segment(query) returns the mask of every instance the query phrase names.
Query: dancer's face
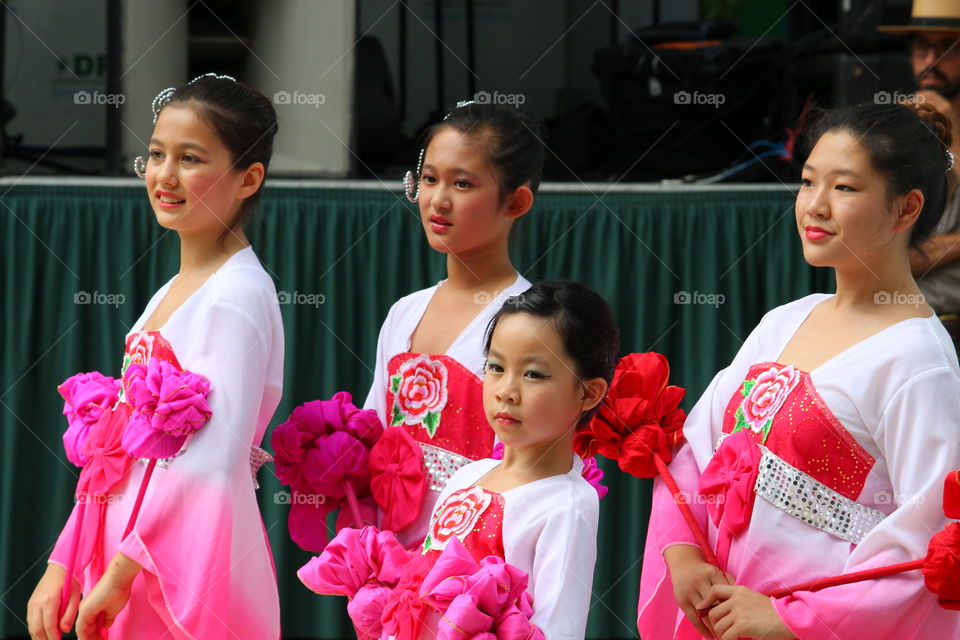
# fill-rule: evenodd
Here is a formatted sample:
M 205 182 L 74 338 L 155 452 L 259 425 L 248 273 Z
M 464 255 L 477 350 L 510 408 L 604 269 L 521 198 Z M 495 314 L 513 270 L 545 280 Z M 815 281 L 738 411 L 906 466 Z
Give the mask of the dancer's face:
M 419 203 L 422 224 L 430 246 L 437 251 L 465 256 L 506 247 L 514 220 L 528 211 L 533 195 L 527 187 L 520 187 L 505 199 L 500 198 L 500 176 L 488 160 L 488 134 L 482 130 L 464 133 L 453 127 L 447 126 L 440 129 L 432 138 L 425 152 L 420 180 Z
M 221 233 L 232 226 L 239 214 L 243 199 L 254 193 L 262 180 L 263 171 L 260 162 L 245 170 L 236 169 L 230 151 L 206 122 L 199 116 L 195 107 L 189 104 L 173 103 L 161 110 L 150 141 L 145 182 L 151 205 L 159 223 L 164 227 L 183 233 Z

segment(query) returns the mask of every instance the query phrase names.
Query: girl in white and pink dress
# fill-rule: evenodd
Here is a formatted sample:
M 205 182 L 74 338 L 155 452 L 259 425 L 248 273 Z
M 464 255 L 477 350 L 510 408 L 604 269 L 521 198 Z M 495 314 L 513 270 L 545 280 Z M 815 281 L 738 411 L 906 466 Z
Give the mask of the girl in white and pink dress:
M 469 463 L 453 474 L 433 511 L 422 548 L 406 551 L 389 531 L 345 529 L 297 575 L 315 592 L 349 596 L 348 611 L 360 637 L 405 640 L 433 638 L 494 637 L 506 640 L 583 640 L 591 599 L 599 509 L 598 490 L 582 476 L 583 462 L 572 450 L 574 435 L 589 424 L 613 377 L 619 343 L 618 332 L 607 303 L 587 286 L 566 282 L 539 282 L 517 298 L 509 298 L 493 318 L 484 348 L 483 408 L 485 419 L 504 446 L 503 460 L 485 459 Z
M 926 105 L 867 105 L 826 113 L 811 133 L 814 145 L 804 168 L 796 203 L 796 221 L 807 262 L 836 270 L 836 294 L 814 294 L 768 312 L 747 339 L 729 367 L 718 373 L 688 418 L 683 431 L 687 441 L 669 467 L 683 490 L 699 496 L 691 502 L 725 572 L 707 563 L 663 483 L 657 479 L 641 582 L 638 624 L 643 640 L 708 637 L 862 640 L 960 638 L 960 614 L 940 608 L 919 571 L 773 598 L 764 594 L 817 579 L 923 558 L 931 537 L 946 524 L 942 500 L 945 475 L 960 466 L 960 368 L 949 336 L 924 301 L 910 272 L 908 252 L 930 233 L 942 213 L 946 194 L 945 174 L 952 164 L 950 122 Z
M 49 564 L 27 607 L 31 637 L 52 640 L 75 625 L 79 638 L 279 639 L 279 597 L 271 555 L 255 496 L 255 471 L 265 456 L 258 446 L 281 396 L 284 340 L 275 287 L 244 236 L 243 223 L 259 196 L 278 124 L 269 99 L 231 78 L 207 74 L 182 87 L 163 91 L 154 103 L 155 123 L 147 160 L 138 159 L 137 172 L 145 181 L 151 205 L 160 225 L 180 234 L 180 272 L 154 295 L 126 338 L 119 396 L 83 438 L 65 437 L 71 459 L 86 458 L 78 496 L 98 498 L 81 512 L 76 506 L 51 555 Z M 183 374 L 202 382 L 204 424 L 155 466 L 135 516 L 131 518 L 148 465 L 127 452 L 142 387 L 130 372 L 138 368 L 149 373 Z M 63 580 L 73 580 L 72 595 L 60 615 Z
M 539 184 L 544 157 L 540 123 L 524 113 L 505 106 L 469 103 L 460 106 L 426 132 L 416 177 L 408 173 L 407 196 L 419 204 L 421 222 L 430 247 L 446 255 L 447 278 L 436 285 L 401 298 L 392 307 L 379 333 L 373 383 L 363 408 L 375 409 L 387 427 L 398 427 L 407 432 L 420 450 L 426 486 L 418 505 L 374 492 L 381 509 L 381 526 L 396 531 L 405 545 L 417 545 L 423 540 L 432 506 L 452 474 L 467 462 L 491 456 L 495 437 L 484 419 L 481 398 L 482 343 L 488 323 L 505 298 L 523 293 L 531 284 L 514 269 L 508 253 L 509 236 L 515 222 L 529 211 Z M 397 440 L 389 437 L 378 447 L 385 456 L 402 454 L 384 451 Z

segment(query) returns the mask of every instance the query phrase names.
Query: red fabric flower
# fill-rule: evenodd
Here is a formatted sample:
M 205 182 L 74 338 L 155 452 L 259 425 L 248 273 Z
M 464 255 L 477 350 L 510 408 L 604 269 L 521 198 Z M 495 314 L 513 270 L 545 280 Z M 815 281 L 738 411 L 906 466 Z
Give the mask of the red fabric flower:
M 371 451 L 369 461 L 371 473 L 371 489 L 375 499 L 384 512 L 381 528 L 392 531 L 399 531 L 414 521 L 418 516 L 427 485 L 422 463 L 422 450 L 404 428 L 388 428 Z
M 945 482 L 943 503 L 945 515 L 951 519 L 960 519 L 960 470 L 956 470 L 947 475 Z
M 581 457 L 599 454 L 617 461 L 622 470 L 638 477 L 652 477 L 657 474 L 653 459 L 655 453 L 667 464 L 672 458 L 672 450 L 683 440 L 682 427 L 687 414 L 677 406 L 686 392 L 683 388 L 668 385 L 669 366 L 665 356 L 651 352 L 628 354 L 618 364 L 608 394 L 587 429 L 577 434 L 574 440 L 574 448 Z
M 952 522 L 934 536 L 928 547 L 928 553 L 924 561 L 922 570 L 927 588 L 939 597 L 940 606 L 947 609 L 960 610 L 960 523 Z
M 418 553 L 412 553 L 398 584 L 391 593 L 384 607 L 381 620 L 383 634 L 396 640 L 417 640 L 423 620 L 428 611 L 428 605 L 420 596 L 420 587 L 433 565 L 428 557 Z

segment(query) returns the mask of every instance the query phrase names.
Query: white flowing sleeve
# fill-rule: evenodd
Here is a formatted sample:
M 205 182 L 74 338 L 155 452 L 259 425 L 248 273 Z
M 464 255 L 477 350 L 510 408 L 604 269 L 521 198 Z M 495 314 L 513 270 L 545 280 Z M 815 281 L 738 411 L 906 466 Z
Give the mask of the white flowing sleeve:
M 894 394 L 884 409 L 874 437 L 888 468 L 889 478 L 897 508 L 869 533 L 851 554 L 844 573 L 924 558 L 930 538 L 947 524 L 942 505 L 944 480 L 949 471 L 960 468 L 960 380 L 951 369 L 944 367 L 926 371 L 913 377 Z M 912 572 L 811 592 L 801 592 L 773 602 L 784 621 L 801 640 L 810 640 L 830 637 L 839 640 L 868 640 L 960 637 L 960 614 L 939 608 L 936 597 L 926 590 L 921 572 Z
M 388 356 L 387 351 L 393 331 L 396 304 L 391 308 L 380 330 L 377 343 L 373 381 L 363 406 L 364 409 L 372 409 L 376 411 L 384 425 L 388 424 L 386 413 L 386 401 Z
M 598 500 L 594 489 L 589 487 L 594 496 L 578 496 L 575 488 L 549 498 L 552 509 L 539 524 L 540 528 L 533 552 L 533 562 L 530 578 L 534 612 L 531 621 L 542 630 L 547 640 L 582 640 L 585 635 L 592 594 L 593 575 L 597 552 L 596 547 L 599 510 Z
M 212 417 L 189 441 L 185 452 L 154 473 L 133 531 L 120 545 L 119 551 L 138 562 L 158 580 L 171 617 L 196 637 L 227 638 L 237 632 L 252 637 L 270 637 L 279 621 L 275 578 L 257 505 L 250 468 L 251 446 L 257 444 L 280 398 L 282 373 L 282 334 L 276 300 L 262 287 L 253 287 L 240 278 L 202 309 L 171 340 L 172 345 L 190 344 L 185 353 L 177 353 L 182 367 L 209 379 L 212 387 L 208 399 Z

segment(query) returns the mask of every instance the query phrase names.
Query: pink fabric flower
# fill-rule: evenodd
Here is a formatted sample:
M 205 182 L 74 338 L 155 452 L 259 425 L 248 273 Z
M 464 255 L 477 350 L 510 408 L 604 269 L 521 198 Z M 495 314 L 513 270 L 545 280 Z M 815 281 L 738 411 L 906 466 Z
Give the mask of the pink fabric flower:
M 596 489 L 599 499 L 603 499 L 608 492 L 608 487 L 601 484 L 604 476 L 604 472 L 598 465 L 595 457 L 589 457 L 583 460 L 583 469 L 581 474 L 584 479 Z
M 58 391 L 65 401 L 62 413 L 67 417 L 69 425 L 63 436 L 64 447 L 68 460 L 74 464 L 81 467 L 87 463 L 88 459 L 82 452 L 84 443 L 88 437 L 91 427 L 97 423 L 104 411 L 112 408 L 117 401 L 120 385 L 119 381 L 96 372 L 74 374 L 57 387 Z
M 209 381 L 202 376 L 185 370 L 180 370 L 174 365 L 164 360 L 153 357 L 146 366 L 139 364 L 130 364 L 124 375 L 124 384 L 127 390 L 127 400 L 133 408 L 129 424 L 123 435 L 123 447 L 133 458 L 164 458 L 174 456 L 181 448 L 189 435 L 201 428 L 212 415 L 206 399 L 211 390 Z
M 75 494 L 80 499 L 93 499 L 99 503 L 104 503 L 103 499 L 110 495 L 114 486 L 118 484 L 127 474 L 132 461 L 121 445 L 121 439 L 129 419 L 129 407 L 122 402 L 116 409 L 108 409 L 101 413 L 100 419 L 90 429 L 88 437 L 81 443 L 79 454 L 87 460 L 80 474 Z
M 327 543 L 326 526 L 319 526 L 327 514 L 345 503 L 349 486 L 357 498 L 370 497 L 369 450 L 383 434 L 383 427 L 375 411 L 357 409 L 348 392 L 338 392 L 329 400 L 315 400 L 297 407 L 285 422 L 275 428 L 271 436 L 277 476 L 282 483 L 290 486 L 294 495 L 288 520 L 290 536 L 302 549 L 321 552 Z
M 379 638 L 382 630 L 381 616 L 391 591 L 398 583 L 410 555 L 390 531 L 378 531 L 375 527 L 367 526 L 362 529 L 344 528 L 330 543 L 319 556 L 313 558 L 296 573 L 303 583 L 317 594 L 342 595 L 350 599 L 347 610 L 360 637 Z
M 754 487 L 759 473 L 761 453 L 758 445 L 746 431 L 740 431 L 726 437 L 701 474 L 699 485 L 699 493 L 707 499 L 707 509 L 713 521 L 720 528 L 720 536 L 717 545 L 717 556 L 722 566 L 726 566 L 726 556 L 733 538 L 743 532 L 750 523 L 755 499 Z
M 742 403 L 741 408 L 745 422 L 754 432 L 759 433 L 765 430 L 768 422 L 773 418 L 783 405 L 787 397 L 801 379 L 801 373 L 791 365 L 784 366 L 774 365 L 765 371 L 759 374 Z
M 420 591 L 421 599 L 441 614 L 436 640 L 461 640 L 465 637 L 474 640 L 524 640 L 543 637 L 542 632 L 529 622 L 533 610 L 527 588 L 529 575 L 496 556 L 487 556 L 479 564 L 459 540 L 452 539 L 423 581 Z

